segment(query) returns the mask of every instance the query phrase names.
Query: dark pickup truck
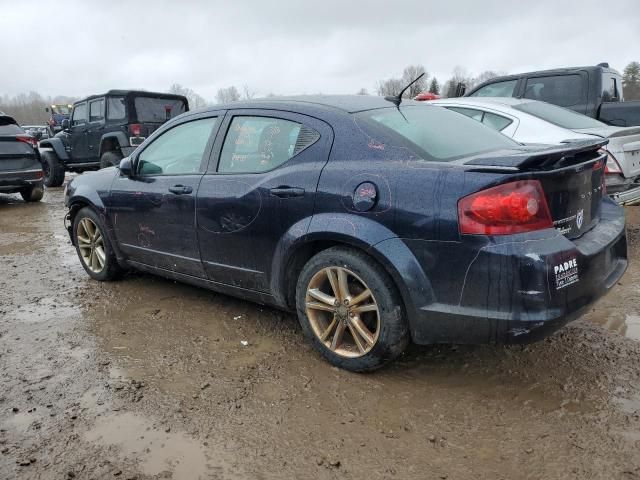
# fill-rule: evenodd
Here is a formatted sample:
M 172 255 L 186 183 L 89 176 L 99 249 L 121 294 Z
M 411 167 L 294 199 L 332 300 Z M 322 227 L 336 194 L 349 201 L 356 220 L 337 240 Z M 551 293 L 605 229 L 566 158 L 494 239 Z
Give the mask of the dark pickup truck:
M 185 96 L 171 94 L 129 90 L 112 90 L 104 94 L 91 96 L 74 103 L 70 118 L 62 121 L 62 130 L 52 138 L 41 141 L 40 145 L 44 175 L 44 184 L 48 187 L 56 187 L 63 184 L 65 171 L 81 172 L 87 170 L 95 170 L 119 164 L 122 158 L 129 155 L 154 131 L 168 120 L 189 110 L 188 102 Z
M 463 96 L 482 97 L 512 97 L 533 99 L 561 106 L 591 117 L 613 126 L 640 126 L 640 101 L 624 101 L 621 75 L 606 63 L 602 63 L 596 66 L 565 68 L 551 70 L 531 72 L 494 78 L 475 87 Z M 457 89 L 463 94 L 464 87 Z

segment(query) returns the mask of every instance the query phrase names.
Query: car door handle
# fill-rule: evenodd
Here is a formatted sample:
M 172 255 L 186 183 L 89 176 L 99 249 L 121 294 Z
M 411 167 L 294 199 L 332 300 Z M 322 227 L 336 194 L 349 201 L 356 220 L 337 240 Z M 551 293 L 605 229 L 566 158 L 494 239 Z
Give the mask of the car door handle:
M 193 188 L 190 186 L 179 185 L 176 185 L 169 187 L 168 191 L 177 195 L 185 194 L 189 194 L 193 192 Z
M 282 187 L 278 187 L 270 189 L 270 194 L 277 197 L 284 198 L 300 197 L 304 196 L 305 191 L 303 188 L 284 186 L 280 186 Z

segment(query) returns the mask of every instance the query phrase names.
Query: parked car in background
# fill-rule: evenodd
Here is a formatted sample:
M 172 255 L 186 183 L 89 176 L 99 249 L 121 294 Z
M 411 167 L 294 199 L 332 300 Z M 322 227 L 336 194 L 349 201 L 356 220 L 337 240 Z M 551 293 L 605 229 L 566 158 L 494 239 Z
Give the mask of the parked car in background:
M 43 185 L 43 173 L 37 148 L 37 142 L 35 138 L 27 134 L 17 123 L 14 118 L 4 115 L 0 115 L 0 193 L 20 193 L 25 202 L 35 202 L 41 200 L 44 192 Z
M 49 136 L 51 137 L 62 130 L 62 124 L 63 120 L 68 119 L 71 111 L 72 106 L 65 104 L 54 104 L 50 106 L 45 108 L 45 112 L 50 113 L 50 117 L 48 121 Z
M 48 127 L 46 126 L 31 125 L 27 126 L 27 125 L 20 126 L 29 134 L 35 138 L 39 141 L 43 139 L 49 138 L 48 131 Z
M 605 63 L 595 66 L 563 68 L 525 73 L 494 78 L 475 87 L 464 96 L 471 97 L 516 97 L 542 101 L 567 108 L 614 126 L 640 126 L 640 101 L 625 101 L 623 91 L 621 74 Z
M 640 127 L 614 127 L 567 109 L 546 103 L 524 99 L 479 97 L 461 97 L 430 102 L 436 105 L 445 107 L 468 116 L 493 128 L 521 143 L 536 144 L 562 144 L 596 138 L 608 139 L 608 143 L 604 148 L 607 152 L 607 162 L 605 168 L 607 192 L 621 204 L 633 204 L 640 203 Z
M 40 143 L 45 174 L 45 186 L 59 186 L 63 183 L 65 170 L 81 172 L 87 170 L 93 170 L 119 164 L 120 159 L 128 155 L 154 131 L 168 120 L 189 110 L 187 98 L 179 95 L 129 90 L 112 90 L 104 94 L 91 96 L 74 103 L 70 120 L 63 120 L 63 131 L 55 136 Z
M 113 279 L 125 268 L 137 269 L 296 312 L 305 335 L 318 351 L 334 365 L 354 371 L 371 370 L 400 355 L 410 340 L 420 344 L 522 342 L 537 340 L 583 313 L 595 300 L 617 284 L 627 265 L 624 211 L 603 193 L 605 155 L 601 153 L 603 138 L 552 147 L 526 147 L 475 121 L 446 109 L 409 100 L 368 96 L 314 96 L 238 102 L 184 114 L 161 126 L 118 166 L 72 178 L 65 191 L 66 223 L 80 261 L 89 276 L 100 281 Z
M 422 92 L 417 95 L 414 99 L 414 100 L 421 101 L 427 101 L 440 99 L 441 97 L 440 95 L 429 92 Z

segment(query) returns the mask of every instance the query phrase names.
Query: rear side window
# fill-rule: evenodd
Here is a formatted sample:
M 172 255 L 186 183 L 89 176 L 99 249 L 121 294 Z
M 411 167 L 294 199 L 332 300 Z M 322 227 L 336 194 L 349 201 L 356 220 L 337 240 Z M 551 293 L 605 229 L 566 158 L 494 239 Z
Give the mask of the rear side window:
M 107 101 L 107 120 L 113 120 L 115 121 L 120 120 L 124 120 L 126 117 L 126 112 L 125 101 L 124 97 L 109 97 Z
M 567 109 L 546 103 L 540 102 L 528 102 L 512 106 L 517 110 L 519 110 L 561 127 L 569 129 L 596 128 L 602 128 L 607 126 L 604 123 Z
M 519 148 L 519 144 L 496 131 L 481 124 L 477 121 L 444 108 L 432 106 L 408 106 L 406 107 L 378 109 L 357 114 L 358 119 L 373 127 L 372 134 L 377 130 L 383 135 L 396 141 L 398 145 L 409 149 L 422 159 L 436 161 L 450 161 L 464 157 L 497 150 Z M 381 138 L 373 138 L 382 143 L 387 143 Z
M 517 80 L 510 80 L 508 81 L 498 82 L 487 85 L 474 92 L 469 96 L 480 97 L 512 97 L 517 84 Z
M 573 106 L 581 103 L 583 96 L 583 86 L 582 77 L 576 73 L 569 75 L 560 75 L 544 77 L 530 78 L 527 80 L 524 97 L 530 99 L 542 101 L 562 106 Z
M 486 125 L 496 130 L 501 131 L 513 122 L 511 119 L 493 113 L 475 109 L 456 107 L 446 107 L 451 110 L 465 115 Z
M 87 119 L 87 103 L 82 103 L 74 106 L 72 117 L 72 123 L 75 124 L 86 123 Z
M 233 118 L 226 137 L 221 154 L 218 171 L 224 173 L 260 173 L 274 169 L 296 155 L 319 139 L 320 135 L 314 130 L 299 123 L 287 120 L 269 117 L 238 116 Z
M 602 94 L 604 102 L 616 102 L 620 101 L 619 88 L 617 78 L 610 76 L 606 75 L 602 77 L 603 85 L 603 90 Z
M 162 123 L 183 113 L 186 111 L 186 106 L 183 100 L 157 98 L 140 96 L 135 98 L 134 103 L 138 122 L 144 123 L 148 122 L 153 123 Z
M 104 120 L 104 99 L 99 99 L 90 102 L 90 122 L 99 121 Z

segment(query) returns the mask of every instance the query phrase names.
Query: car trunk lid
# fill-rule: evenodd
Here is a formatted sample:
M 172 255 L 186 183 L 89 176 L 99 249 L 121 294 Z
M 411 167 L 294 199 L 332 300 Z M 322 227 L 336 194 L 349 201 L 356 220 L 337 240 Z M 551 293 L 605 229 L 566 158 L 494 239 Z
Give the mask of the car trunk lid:
M 555 228 L 569 238 L 577 238 L 597 224 L 600 217 L 601 202 L 604 194 L 604 164 L 607 156 L 599 149 L 607 142 L 601 140 L 574 143 L 559 147 L 551 147 L 544 149 L 527 147 L 521 150 L 481 156 L 462 162 L 476 171 L 512 173 L 505 178 L 513 179 L 513 176 L 539 180 L 543 188 Z
M 600 136 L 609 140 L 609 144 L 605 147 L 613 156 L 622 169 L 624 177 L 629 178 L 633 178 L 640 175 L 640 127 L 615 127 L 611 126 L 603 129 L 584 129 L 576 130 L 576 132 Z

